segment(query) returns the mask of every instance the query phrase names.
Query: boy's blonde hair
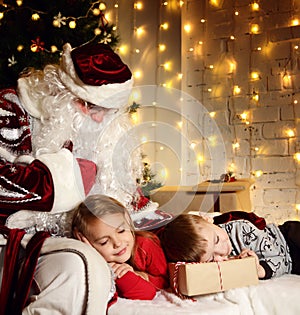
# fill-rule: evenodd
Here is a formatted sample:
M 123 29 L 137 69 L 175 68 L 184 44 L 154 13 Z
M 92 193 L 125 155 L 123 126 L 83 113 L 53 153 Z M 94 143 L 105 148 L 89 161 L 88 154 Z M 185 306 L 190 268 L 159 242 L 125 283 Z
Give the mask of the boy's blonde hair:
M 74 230 L 83 234 L 83 235 L 90 236 L 90 231 L 89 224 L 96 219 L 100 219 L 107 215 L 118 214 L 122 214 L 130 227 L 130 229 L 134 235 L 134 227 L 131 219 L 126 208 L 118 201 L 115 199 L 105 195 L 97 194 L 88 196 L 75 210 L 72 221 L 72 232 L 74 237 Z
M 164 250 L 166 257 L 169 262 L 176 262 L 180 261 L 189 262 L 200 262 L 202 257 L 206 252 L 208 244 L 206 239 L 202 232 L 203 227 L 208 223 L 202 218 L 200 216 L 188 214 L 182 214 L 177 217 L 172 221 L 165 226 L 160 233 L 161 244 Z

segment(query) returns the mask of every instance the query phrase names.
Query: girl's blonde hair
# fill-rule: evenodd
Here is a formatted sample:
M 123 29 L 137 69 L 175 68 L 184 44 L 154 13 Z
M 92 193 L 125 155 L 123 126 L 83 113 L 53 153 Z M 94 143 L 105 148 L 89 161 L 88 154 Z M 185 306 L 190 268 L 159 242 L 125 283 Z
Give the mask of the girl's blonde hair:
M 89 224 L 96 219 L 100 219 L 107 215 L 119 214 L 123 215 L 131 230 L 134 236 L 134 226 L 129 214 L 127 210 L 120 202 L 113 198 L 108 196 L 99 194 L 89 196 L 75 209 L 72 220 L 72 232 L 74 237 L 74 231 L 76 230 L 84 235 L 89 236 L 90 234 L 90 229 Z
M 200 216 L 188 214 L 182 214 L 177 217 L 172 221 L 165 226 L 160 233 L 160 238 L 161 244 L 164 250 L 166 257 L 169 262 L 176 262 L 180 261 L 189 262 L 200 262 L 202 257 L 206 252 L 208 244 L 206 239 L 202 232 L 203 227 L 208 223 L 202 218 Z
M 75 209 L 72 220 L 72 233 L 74 238 L 76 238 L 74 233 L 75 231 L 79 232 L 88 237 L 91 232 L 90 227 L 90 223 L 96 219 L 100 219 L 107 215 L 119 214 L 123 215 L 125 220 L 128 224 L 132 233 L 133 237 L 140 236 L 147 237 L 151 239 L 155 242 L 160 243 L 156 235 L 150 232 L 146 231 L 136 231 L 132 220 L 126 208 L 120 202 L 113 198 L 108 196 L 99 194 L 89 196 Z M 130 263 L 135 269 L 139 270 L 140 266 L 136 265 L 134 258 L 137 251 L 141 250 L 138 246 L 136 241 L 135 243 L 130 261 Z

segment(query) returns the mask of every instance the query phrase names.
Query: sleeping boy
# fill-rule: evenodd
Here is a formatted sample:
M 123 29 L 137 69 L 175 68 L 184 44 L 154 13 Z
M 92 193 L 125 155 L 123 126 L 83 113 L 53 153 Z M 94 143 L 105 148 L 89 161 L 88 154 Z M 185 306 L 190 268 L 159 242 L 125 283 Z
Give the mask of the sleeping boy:
M 245 219 L 235 219 L 235 214 L 240 212 L 231 212 L 231 213 L 215 217 L 213 223 L 204 217 L 198 215 L 186 214 L 179 215 L 173 221 L 169 223 L 160 231 L 159 236 L 168 261 L 173 262 L 181 261 L 188 262 L 203 262 L 222 261 L 230 259 L 230 257 L 235 256 L 242 258 L 249 256 L 254 256 L 256 260 L 258 275 L 259 279 L 267 279 L 289 273 L 300 274 L 300 222 L 296 221 L 287 221 L 282 225 L 278 226 L 274 224 L 265 224 L 264 219 L 258 217 L 253 213 L 249 214 L 250 221 Z

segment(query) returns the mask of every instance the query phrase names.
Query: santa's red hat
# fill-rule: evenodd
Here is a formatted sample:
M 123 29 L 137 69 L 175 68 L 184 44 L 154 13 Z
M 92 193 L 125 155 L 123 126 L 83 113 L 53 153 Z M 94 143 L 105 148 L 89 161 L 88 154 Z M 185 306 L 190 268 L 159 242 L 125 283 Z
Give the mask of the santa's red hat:
M 75 95 L 79 98 L 90 103 L 106 108 L 119 108 L 127 104 L 128 99 L 133 83 L 132 75 L 127 65 L 123 63 L 120 57 L 113 51 L 109 45 L 100 43 L 89 43 L 72 49 L 71 45 L 67 43 L 63 48 L 63 52 L 59 72 L 60 79 L 67 88 Z

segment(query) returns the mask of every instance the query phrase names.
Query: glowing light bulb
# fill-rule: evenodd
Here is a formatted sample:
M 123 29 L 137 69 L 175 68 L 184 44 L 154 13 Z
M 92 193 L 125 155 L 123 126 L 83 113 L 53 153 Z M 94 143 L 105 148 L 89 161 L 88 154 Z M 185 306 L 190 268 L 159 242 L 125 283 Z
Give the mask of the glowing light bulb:
M 191 25 L 189 24 L 185 24 L 184 27 L 185 32 L 189 33 L 191 30 Z
M 0 12 L 0 19 L 3 19 L 4 15 L 4 13 L 2 12 Z
M 295 26 L 299 25 L 299 19 L 295 18 L 296 19 L 293 19 L 291 24 L 293 25 L 291 26 Z
M 259 101 L 259 94 L 255 92 L 254 93 L 252 99 L 257 102 Z
M 134 78 L 136 79 L 140 79 L 142 76 L 142 72 L 139 70 L 138 70 L 134 72 Z
M 235 85 L 233 89 L 233 94 L 236 95 L 240 94 L 241 90 L 241 88 L 237 85 Z
M 207 21 L 205 19 L 201 19 L 200 21 L 201 23 L 205 23 Z
M 40 19 L 40 17 L 38 13 L 34 13 L 33 15 L 32 13 L 31 19 L 34 21 L 36 21 Z
M 246 120 L 248 116 L 248 113 L 247 112 L 243 112 L 240 116 L 242 120 Z
M 167 30 L 169 28 L 169 24 L 166 22 L 162 24 L 161 25 L 160 27 L 164 30 Z
M 263 175 L 263 171 L 262 170 L 258 170 L 254 172 L 255 177 L 259 177 Z
M 190 145 L 191 149 L 194 150 L 196 146 L 196 143 L 194 142 L 193 141 Z
M 300 152 L 298 152 L 294 154 L 294 159 L 298 162 L 300 162 Z
M 101 32 L 102 32 L 100 28 L 95 28 L 94 30 L 94 34 L 97 36 L 101 34 Z
M 214 118 L 216 116 L 216 112 L 212 111 L 214 112 L 210 112 L 209 114 L 211 118 Z
M 119 49 L 120 54 L 124 54 L 123 55 L 127 53 L 128 49 L 126 45 L 121 45 L 119 48 Z
M 141 2 L 137 2 L 134 4 L 134 8 L 137 10 L 142 10 L 143 8 L 143 3 Z
M 104 2 L 100 2 L 99 7 L 100 10 L 102 11 L 106 10 L 106 4 Z
M 293 129 L 290 129 L 286 130 L 286 132 L 287 136 L 291 138 L 291 137 L 295 137 L 295 133 Z
M 137 36 L 141 36 L 142 35 L 144 31 L 142 27 L 138 27 L 137 29 L 136 27 L 136 32 Z
M 163 68 L 167 71 L 171 70 L 171 62 L 166 62 L 163 64 Z
M 202 155 L 198 155 L 197 157 L 197 161 L 200 163 L 204 162 L 204 156 Z
M 257 72 L 251 72 L 251 74 L 250 75 L 252 80 L 258 80 L 259 78 L 259 73 Z
M 69 28 L 74 29 L 76 28 L 76 21 L 74 20 L 72 21 L 70 21 L 69 24 Z
M 18 6 L 21 6 L 23 3 L 23 1 L 21 0 L 17 0 L 16 2 Z
M 298 103 L 298 100 L 294 100 L 293 103 L 296 104 Z
M 100 15 L 101 12 L 99 8 L 94 8 L 93 10 L 93 14 L 96 16 Z
M 259 9 L 259 4 L 255 2 L 251 4 L 251 7 L 252 11 L 258 11 Z
M 24 46 L 22 45 L 18 45 L 17 48 L 17 49 L 20 53 L 24 48 Z
M 51 52 L 53 53 L 57 52 L 58 48 L 54 45 L 52 45 L 51 48 Z
M 162 52 L 166 50 L 166 45 L 164 44 L 159 44 L 159 51 L 160 51 Z
M 233 149 L 239 149 L 240 148 L 240 144 L 237 142 L 236 142 L 232 144 Z
M 181 129 L 183 125 L 183 123 L 184 122 L 180 121 L 178 123 L 177 121 L 177 126 Z M 300 158 L 300 154 L 299 152 L 299 156 Z
M 252 24 L 250 30 L 252 34 L 258 34 L 259 32 L 259 25 L 257 24 Z
M 237 16 L 239 15 L 239 12 L 237 11 L 236 10 L 234 14 Z
M 178 72 L 177 77 L 180 81 L 183 77 L 183 74 L 182 73 L 179 73 Z
M 184 4 L 184 1 L 180 1 L 179 4 L 181 8 Z

